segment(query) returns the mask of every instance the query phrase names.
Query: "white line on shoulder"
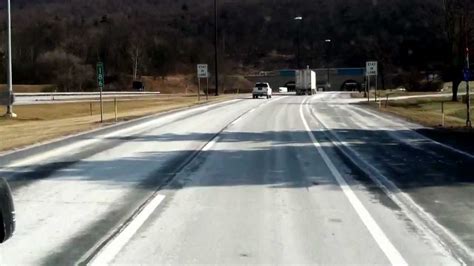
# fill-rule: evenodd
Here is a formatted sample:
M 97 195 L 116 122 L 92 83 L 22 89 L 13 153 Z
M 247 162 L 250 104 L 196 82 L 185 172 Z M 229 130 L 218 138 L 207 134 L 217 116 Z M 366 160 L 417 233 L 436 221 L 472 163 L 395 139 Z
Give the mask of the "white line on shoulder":
M 114 260 L 117 255 L 136 233 L 153 212 L 162 202 L 165 198 L 165 195 L 157 194 L 145 207 L 142 211 L 137 214 L 134 218 L 119 234 L 114 237 L 94 259 L 89 265 L 108 265 Z
M 305 117 L 304 118 L 303 108 L 307 100 L 306 98 L 300 106 L 300 116 L 307 132 L 313 144 L 316 148 L 338 183 L 343 192 L 370 233 L 392 265 L 409 265 L 391 242 L 368 211 L 357 197 L 346 181 L 337 169 L 336 167 L 314 136 Z

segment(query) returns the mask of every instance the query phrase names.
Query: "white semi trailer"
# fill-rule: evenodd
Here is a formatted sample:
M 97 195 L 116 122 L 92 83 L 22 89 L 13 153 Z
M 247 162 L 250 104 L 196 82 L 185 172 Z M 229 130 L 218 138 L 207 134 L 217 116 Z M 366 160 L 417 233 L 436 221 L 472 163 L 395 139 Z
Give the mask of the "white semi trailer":
M 316 72 L 311 70 L 312 69 L 306 69 L 302 70 L 297 70 L 295 71 L 296 79 L 296 94 L 299 95 L 312 95 L 317 93 L 317 81 Z

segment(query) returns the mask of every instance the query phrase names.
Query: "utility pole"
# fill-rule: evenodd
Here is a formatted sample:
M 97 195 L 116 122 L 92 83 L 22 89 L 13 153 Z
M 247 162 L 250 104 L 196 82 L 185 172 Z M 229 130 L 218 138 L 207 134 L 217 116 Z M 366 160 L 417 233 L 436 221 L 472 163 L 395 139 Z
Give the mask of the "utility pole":
M 300 26 L 298 26 L 297 33 L 297 68 L 300 69 L 301 69 L 301 61 L 300 56 L 301 52 L 300 43 L 301 42 L 300 37 Z
M 7 111 L 5 115 L 6 117 L 13 118 L 17 117 L 17 116 L 13 111 L 13 101 L 14 97 L 12 81 L 12 56 L 11 27 L 12 29 L 11 22 L 11 5 L 10 0 L 8 0 L 7 3 L 7 21 L 8 19 L 7 26 L 7 43 L 8 41 L 7 48 L 8 52 L 7 53 L 7 72 L 8 70 L 7 76 L 9 104 L 7 107 Z
M 470 128 L 472 127 L 470 115 L 470 90 L 469 86 L 470 80 L 470 70 L 469 49 L 469 41 L 468 26 L 469 28 L 468 19 L 468 3 L 469 2 L 465 1 L 465 12 L 464 19 L 465 41 L 465 50 L 466 60 L 465 58 L 466 66 L 465 72 L 466 88 L 466 104 L 467 110 L 466 123 L 466 127 Z
M 326 55 L 326 59 L 327 77 L 327 81 L 326 88 L 329 92 L 331 86 L 330 85 L 330 72 L 329 63 L 330 59 L 331 45 L 332 40 L 330 39 L 326 39 L 325 42 L 327 45 Z
M 302 16 L 297 16 L 299 17 L 295 17 L 294 20 L 299 21 L 301 22 L 299 23 L 301 24 L 297 25 L 297 47 L 296 64 L 298 69 L 301 69 L 301 57 L 300 59 L 301 51 L 301 30 L 303 18 Z
M 134 81 L 138 80 L 137 79 L 138 67 L 138 55 L 139 51 L 137 46 L 135 51 L 134 70 L 134 74 L 133 72 L 134 77 Z
M 214 55 L 215 63 L 215 96 L 219 96 L 219 77 L 218 58 L 218 21 L 217 10 L 218 12 L 217 4 L 217 0 L 214 0 L 214 41 L 215 57 Z

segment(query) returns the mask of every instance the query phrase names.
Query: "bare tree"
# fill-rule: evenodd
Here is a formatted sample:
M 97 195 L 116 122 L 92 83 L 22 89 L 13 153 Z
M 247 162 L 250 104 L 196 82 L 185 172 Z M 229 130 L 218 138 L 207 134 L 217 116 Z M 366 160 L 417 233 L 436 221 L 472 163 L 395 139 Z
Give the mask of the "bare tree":
M 133 65 L 133 80 L 137 80 L 138 71 L 139 63 L 139 59 L 141 56 L 141 51 L 138 45 L 132 45 L 129 52 Z
M 452 80 L 452 101 L 457 101 L 458 91 L 459 86 L 463 79 L 462 72 L 465 62 L 465 56 L 464 52 L 466 48 L 467 41 L 470 35 L 472 24 L 470 20 L 470 15 L 472 15 L 472 8 L 473 6 L 471 2 L 467 0 L 443 0 L 444 2 L 445 20 L 446 26 L 446 32 L 450 48 L 450 60 L 449 75 Z
M 48 73 L 44 73 L 44 75 L 50 75 L 52 79 L 60 89 L 65 91 L 84 90 L 86 84 L 92 84 L 93 74 L 92 66 L 84 64 L 82 60 L 76 56 L 59 49 L 41 54 L 38 60 L 39 65 Z

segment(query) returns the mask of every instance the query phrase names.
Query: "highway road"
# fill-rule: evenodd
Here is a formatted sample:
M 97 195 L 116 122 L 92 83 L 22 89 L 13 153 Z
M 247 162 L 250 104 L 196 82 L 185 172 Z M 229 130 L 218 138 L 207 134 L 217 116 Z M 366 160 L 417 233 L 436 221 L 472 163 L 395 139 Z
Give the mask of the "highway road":
M 277 96 L 270 100 L 239 99 L 146 118 L 48 145 L 0 156 L 0 174 L 8 179 L 13 189 L 17 212 L 17 234 L 0 248 L 0 265 L 57 265 L 84 264 L 94 265 L 117 264 L 232 264 L 419 265 L 472 265 L 474 244 L 474 188 L 472 176 L 467 170 L 472 168 L 474 155 L 430 140 L 416 132 L 419 126 L 346 102 L 350 95 L 341 93 L 321 93 L 314 96 Z

